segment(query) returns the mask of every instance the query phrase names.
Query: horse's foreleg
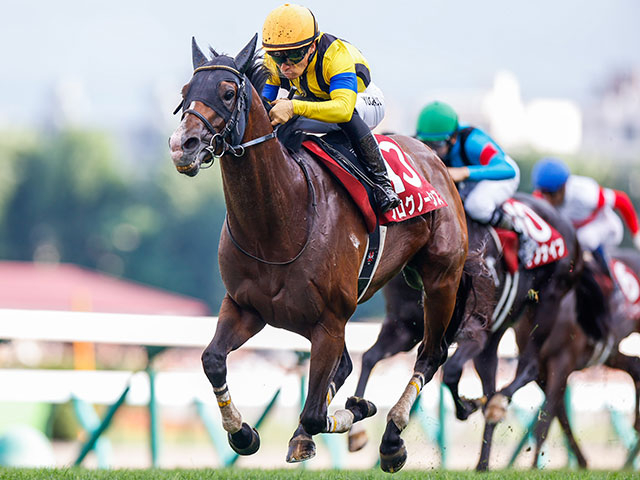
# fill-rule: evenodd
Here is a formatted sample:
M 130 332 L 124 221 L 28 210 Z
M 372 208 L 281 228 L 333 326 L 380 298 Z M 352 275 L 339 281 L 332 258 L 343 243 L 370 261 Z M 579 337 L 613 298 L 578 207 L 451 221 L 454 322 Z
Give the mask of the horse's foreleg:
M 484 398 L 487 399 L 494 395 L 496 391 L 496 375 L 498 364 L 498 347 L 506 329 L 502 329 L 489 335 L 489 338 L 483 350 L 474 359 L 474 366 L 481 381 Z
M 424 317 L 425 333 L 414 368 L 414 373 L 398 402 L 390 410 L 387 417 L 387 423 L 380 447 L 380 467 L 387 472 L 396 472 L 404 466 L 407 456 L 407 452 L 400 434 L 406 427 L 408 423 L 411 409 L 424 385 L 431 380 L 440 365 L 446 360 L 448 347 L 445 338 L 445 333 L 454 310 L 457 289 L 462 270 L 456 276 L 454 271 L 450 276 L 443 277 L 440 272 L 432 271 L 430 277 L 423 273 L 423 283 L 428 288 L 424 308 Z
M 423 338 L 423 318 L 414 318 L 411 322 L 402 320 L 394 321 L 387 317 L 381 328 L 379 335 L 374 345 L 363 354 L 361 371 L 354 397 L 363 398 L 367 383 L 374 366 L 384 358 L 390 357 L 402 351 L 409 351 Z M 348 447 L 351 452 L 359 451 L 365 446 L 368 440 L 366 430 L 358 424 L 354 424 L 348 435 Z
M 213 388 L 221 414 L 223 427 L 228 433 L 228 441 L 233 450 L 242 455 L 249 455 L 254 453 L 258 450 L 260 443 L 258 433 L 247 424 L 242 422 L 242 418 L 232 401 L 226 381 L 227 370 L 226 361 L 228 354 L 242 345 L 263 328 L 265 324 L 257 315 L 240 309 L 238 305 L 227 295 L 223 300 L 214 337 L 202 354 L 202 362 L 205 373 Z
M 520 350 L 518 358 L 515 378 L 506 386 L 494 395 L 490 397 L 485 408 L 485 421 L 494 424 L 503 420 L 506 414 L 507 409 L 513 395 L 516 391 L 528 383 L 537 379 L 539 371 L 539 366 L 538 353 L 541 347 L 541 339 L 535 339 L 533 338 L 538 329 L 538 325 L 535 319 L 540 318 L 539 310 L 530 305 L 523 314 L 524 318 L 520 318 L 516 328 L 521 331 L 516 334 L 523 340 L 518 343 Z M 522 331 L 527 329 L 526 336 Z M 555 316 L 551 320 L 555 320 Z
M 564 406 L 564 395 L 566 390 L 568 375 L 573 370 L 572 366 L 571 351 L 565 350 L 560 354 L 552 356 L 545 364 L 545 371 L 542 377 L 544 381 L 539 381 L 540 386 L 544 389 L 545 399 L 538 415 L 538 418 L 534 428 L 534 438 L 536 446 L 532 467 L 537 467 L 543 445 L 545 441 L 552 421 L 557 415 L 560 408 Z
M 481 446 L 481 450 L 479 460 L 476 466 L 476 471 L 487 471 L 489 468 L 490 452 L 491 452 L 493 432 L 494 432 L 496 425 L 495 423 L 491 423 L 485 422 L 483 434 L 483 438 Z

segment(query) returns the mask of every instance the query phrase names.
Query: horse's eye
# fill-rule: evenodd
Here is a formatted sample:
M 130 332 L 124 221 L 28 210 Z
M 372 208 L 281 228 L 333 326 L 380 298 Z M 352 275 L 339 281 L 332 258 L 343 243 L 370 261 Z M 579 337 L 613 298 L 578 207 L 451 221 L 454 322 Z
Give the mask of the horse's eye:
M 225 101 L 228 101 L 232 100 L 235 94 L 236 93 L 232 90 L 229 90 L 225 92 L 223 96 Z

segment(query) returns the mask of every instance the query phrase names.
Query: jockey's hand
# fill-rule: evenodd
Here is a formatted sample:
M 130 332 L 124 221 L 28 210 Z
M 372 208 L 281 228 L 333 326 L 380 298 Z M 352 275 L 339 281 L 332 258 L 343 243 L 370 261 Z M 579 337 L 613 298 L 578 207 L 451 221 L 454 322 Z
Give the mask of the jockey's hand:
M 640 250 L 640 231 L 638 234 L 637 232 L 633 238 L 633 242 L 636 249 Z
M 468 167 L 448 167 L 448 171 L 452 179 L 455 183 L 461 182 L 469 178 L 470 174 Z
M 273 105 L 269 113 L 270 118 L 272 126 L 285 123 L 289 120 L 294 116 L 293 104 L 291 100 L 285 99 L 277 99 L 271 104 Z

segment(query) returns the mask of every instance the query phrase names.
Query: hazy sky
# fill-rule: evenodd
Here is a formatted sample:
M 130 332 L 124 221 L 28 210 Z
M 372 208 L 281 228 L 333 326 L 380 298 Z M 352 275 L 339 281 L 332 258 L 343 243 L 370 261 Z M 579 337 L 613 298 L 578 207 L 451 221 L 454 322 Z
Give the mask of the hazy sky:
M 351 41 L 361 49 L 371 64 L 374 81 L 383 88 L 389 102 L 403 106 L 412 114 L 437 91 L 490 88 L 496 70 L 509 69 L 520 79 L 523 97 L 567 97 L 584 103 L 611 71 L 640 66 L 640 2 L 636 0 L 542 0 L 524 2 L 519 0 L 420 0 L 389 2 L 330 0 L 311 0 L 303 3 L 314 11 L 321 29 Z M 112 0 L 106 3 L 81 0 L 3 0 L 3 25 L 0 31 L 0 62 L 1 68 L 0 123 L 27 123 L 35 120 L 52 86 L 59 80 L 83 84 L 88 98 L 87 119 L 94 124 L 110 126 L 132 123 L 144 117 L 154 90 L 175 93 L 176 104 L 180 87 L 189 79 L 191 70 L 190 39 L 193 34 L 203 47 L 210 45 L 220 51 L 236 54 L 261 27 L 266 14 L 281 3 L 277 1 L 157 0 Z

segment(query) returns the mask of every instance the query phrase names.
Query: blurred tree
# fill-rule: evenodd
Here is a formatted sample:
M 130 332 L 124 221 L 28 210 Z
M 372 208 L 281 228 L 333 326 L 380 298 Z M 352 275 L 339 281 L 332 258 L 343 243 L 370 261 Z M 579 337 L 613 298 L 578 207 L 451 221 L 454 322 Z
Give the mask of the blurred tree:
M 69 131 L 51 138 L 43 138 L 31 149 L 14 152 L 12 164 L 16 177 L 16 185 L 10 200 L 4 204 L 6 208 L 0 228 L 2 250 L 0 254 L 6 259 L 55 261 L 59 259 L 96 268 L 104 252 L 109 250 L 108 230 L 126 201 L 127 186 L 117 171 L 106 135 L 97 133 Z
M 220 172 L 217 165 L 193 178 L 178 174 L 170 161 L 166 148 L 149 149 L 147 158 L 156 155 L 156 159 L 123 159 L 114 149 L 112 139 L 103 132 L 68 130 L 44 136 L 33 132 L 9 132 L 0 136 L 0 196 L 0 258 L 10 260 L 57 262 L 70 262 L 202 299 L 217 313 L 225 291 L 218 269 L 217 248 L 225 214 Z M 613 158 L 586 158 L 564 157 L 575 173 L 593 176 L 604 185 L 627 191 L 636 207 L 640 207 L 640 167 L 618 169 Z M 530 172 L 533 165 L 544 153 L 525 151 L 512 153 L 522 170 L 520 190 L 531 192 Z M 380 293 L 357 309 L 356 318 L 384 316 L 384 302 Z

